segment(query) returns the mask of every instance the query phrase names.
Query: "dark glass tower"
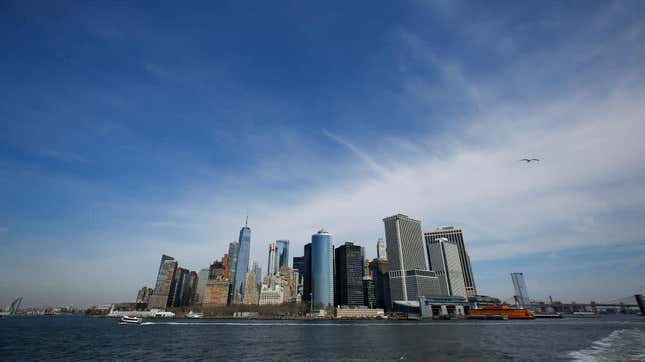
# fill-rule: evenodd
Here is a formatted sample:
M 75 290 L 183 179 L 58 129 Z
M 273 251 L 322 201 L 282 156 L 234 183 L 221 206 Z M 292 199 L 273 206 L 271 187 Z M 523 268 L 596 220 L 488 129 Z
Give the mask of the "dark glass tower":
M 293 269 L 298 270 L 300 277 L 304 278 L 305 272 L 305 257 L 303 256 L 301 257 L 293 257 Z
M 347 242 L 335 250 L 336 287 L 335 288 L 335 305 L 360 306 L 364 305 L 363 279 L 363 254 L 362 247 Z
M 229 274 L 229 280 L 231 285 L 229 289 L 228 304 L 232 304 L 234 295 L 233 291 L 234 289 L 232 286 L 235 285 L 236 273 L 237 264 L 239 249 L 239 243 L 234 241 L 229 244 L 228 256 Z
M 311 278 L 312 272 L 311 249 L 311 243 L 304 245 L 304 262 L 303 285 L 303 295 L 302 299 L 305 301 L 310 301 L 312 292 L 312 282 Z

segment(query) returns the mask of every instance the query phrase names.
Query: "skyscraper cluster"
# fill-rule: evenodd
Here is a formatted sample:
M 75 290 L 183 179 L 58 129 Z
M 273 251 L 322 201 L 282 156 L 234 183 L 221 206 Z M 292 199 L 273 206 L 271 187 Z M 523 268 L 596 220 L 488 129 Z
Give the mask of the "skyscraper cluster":
M 197 273 L 184 268 L 180 267 L 175 259 L 166 255 L 162 255 L 161 261 L 157 276 L 155 287 L 149 298 L 148 304 L 150 308 L 155 308 L 178 307 L 190 305 L 193 301 L 197 286 Z
M 262 277 L 262 270 L 256 261 L 249 269 L 249 260 L 251 245 L 251 230 L 248 226 L 248 219 L 239 232 L 238 241 L 230 242 L 227 254 L 212 263 L 208 269 L 201 269 L 199 273 L 180 267 L 175 259 L 166 255 L 162 256 L 154 290 L 141 290 L 137 299 L 149 299 L 150 308 L 158 308 L 197 305 L 257 304 L 261 305 L 308 302 L 312 309 L 322 310 L 334 306 L 384 308 L 389 310 L 395 305 L 414 305 L 421 297 L 448 296 L 468 297 L 476 295 L 475 284 L 461 229 L 446 226 L 423 234 L 420 222 L 401 213 L 383 219 L 385 236 L 376 242 L 376 259 L 366 260 L 364 247 L 352 242 L 345 242 L 335 248 L 332 233 L 322 229 L 311 236 L 311 242 L 304 245 L 303 256 L 293 256 L 293 265 L 289 266 L 289 240 L 269 241 L 266 276 Z

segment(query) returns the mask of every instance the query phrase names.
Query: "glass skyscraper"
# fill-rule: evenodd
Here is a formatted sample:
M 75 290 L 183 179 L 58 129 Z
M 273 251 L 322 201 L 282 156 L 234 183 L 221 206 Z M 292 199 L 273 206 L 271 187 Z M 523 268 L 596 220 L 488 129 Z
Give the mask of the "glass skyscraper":
M 174 258 L 164 254 L 162 256 L 156 282 L 153 294 L 150 299 L 149 306 L 151 308 L 166 308 L 170 296 L 174 278 L 178 263 Z
M 312 236 L 311 251 L 311 279 L 312 299 L 314 306 L 321 307 L 333 306 L 334 300 L 333 256 L 334 252 L 332 242 L 332 235 L 325 230 L 321 230 Z
M 284 266 L 288 267 L 289 255 L 289 240 L 276 240 L 277 251 L 276 260 L 276 273 L 279 273 L 280 267 Z
M 241 304 L 243 299 L 245 281 L 249 266 L 250 250 L 251 230 L 248 226 L 248 218 L 244 227 L 240 230 L 238 243 L 239 245 L 239 249 L 237 255 L 237 259 L 233 294 L 233 303 L 237 304 Z

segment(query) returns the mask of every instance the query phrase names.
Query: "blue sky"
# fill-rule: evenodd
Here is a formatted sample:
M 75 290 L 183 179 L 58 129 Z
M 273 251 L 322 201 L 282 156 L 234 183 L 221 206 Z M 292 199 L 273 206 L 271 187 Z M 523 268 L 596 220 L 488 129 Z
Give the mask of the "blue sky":
M 376 240 L 383 235 L 382 218 L 400 212 L 421 220 L 425 231 L 445 224 L 463 227 L 479 292 L 505 299 L 513 295 L 509 272 L 524 271 L 531 295 L 567 300 L 611 299 L 643 291 L 645 264 L 645 169 L 640 165 L 645 131 L 644 107 L 645 5 L 638 1 L 600 2 L 361 2 L 327 4 L 299 1 L 278 4 L 263 2 L 118 3 L 2 1 L 0 11 L 0 141 L 0 305 L 22 294 L 27 305 L 74 303 L 83 305 L 133 299 L 139 286 L 153 284 L 161 253 L 173 255 L 185 266 L 196 270 L 223 256 L 247 214 L 253 231 L 251 258 L 265 265 L 269 240 L 291 239 L 293 256 L 302 254 L 302 245 L 322 226 L 334 234 L 336 242 L 353 241 L 365 246 L 369 256 L 375 256 Z M 543 158 L 540 164 L 517 163 L 525 155 Z

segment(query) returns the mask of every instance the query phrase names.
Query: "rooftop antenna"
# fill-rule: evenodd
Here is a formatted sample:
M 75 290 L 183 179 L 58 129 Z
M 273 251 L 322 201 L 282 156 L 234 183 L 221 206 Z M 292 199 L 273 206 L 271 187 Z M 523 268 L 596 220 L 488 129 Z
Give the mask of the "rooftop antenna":
M 249 228 L 248 227 L 248 210 L 247 212 L 245 224 L 245 227 Z

